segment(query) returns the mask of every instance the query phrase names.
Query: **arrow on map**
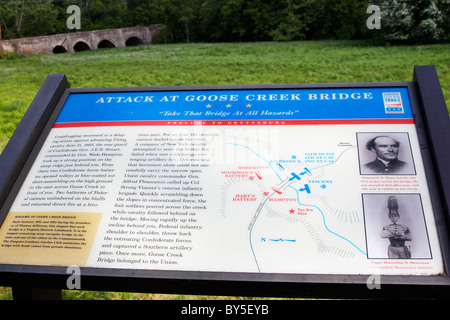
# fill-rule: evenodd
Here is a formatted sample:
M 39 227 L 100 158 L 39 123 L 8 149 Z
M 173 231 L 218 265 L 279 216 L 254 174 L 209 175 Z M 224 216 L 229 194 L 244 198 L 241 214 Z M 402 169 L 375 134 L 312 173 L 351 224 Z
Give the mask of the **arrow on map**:
M 281 193 L 283 192 L 274 187 L 272 187 L 272 190 L 279 194 L 283 194 Z
M 294 239 L 286 239 L 281 238 L 277 239 L 269 239 L 269 241 L 278 242 L 296 242 L 296 240 Z

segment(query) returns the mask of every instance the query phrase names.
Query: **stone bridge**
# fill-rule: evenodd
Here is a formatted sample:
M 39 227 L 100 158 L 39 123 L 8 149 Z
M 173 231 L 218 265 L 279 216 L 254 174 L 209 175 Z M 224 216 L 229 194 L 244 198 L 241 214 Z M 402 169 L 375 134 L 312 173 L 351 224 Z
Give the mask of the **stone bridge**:
M 76 52 L 102 48 L 122 47 L 144 45 L 148 45 L 152 43 L 152 38 L 157 34 L 159 30 L 155 24 L 149 27 L 137 27 L 110 29 L 69 33 L 35 37 L 21 38 L 2 41 L 3 50 L 7 52 L 13 52 L 28 55 L 72 52 Z

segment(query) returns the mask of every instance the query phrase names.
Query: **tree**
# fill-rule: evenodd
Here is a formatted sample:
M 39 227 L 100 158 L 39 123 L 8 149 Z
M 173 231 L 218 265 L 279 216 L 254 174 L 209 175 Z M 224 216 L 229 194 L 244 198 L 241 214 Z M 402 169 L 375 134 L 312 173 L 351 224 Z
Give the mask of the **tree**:
M 438 0 L 436 4 L 438 8 L 442 14 L 443 19 L 442 20 L 442 25 L 441 27 L 443 32 L 442 39 L 443 40 L 450 40 L 450 0 Z
M 272 39 L 278 41 L 282 40 L 284 41 L 301 40 L 306 38 L 306 34 L 309 29 L 312 18 L 310 14 L 310 6 L 308 2 L 299 0 L 283 0 L 280 4 L 280 8 L 277 12 L 276 18 L 274 22 L 274 27 L 269 33 Z
M 1 22 L 4 26 L 5 31 L 6 35 L 6 38 L 12 38 L 19 37 L 22 33 L 22 29 L 25 18 L 25 12 L 27 8 L 26 5 L 26 0 L 21 0 L 23 1 L 14 2 L 3 4 L 1 4 L 0 11 L 0 16 Z
M 0 4 L 0 22 L 4 27 L 6 36 L 4 38 L 16 38 L 26 36 L 38 36 L 53 33 L 55 30 L 55 24 L 57 19 L 58 13 L 54 6 L 52 1 L 45 1 L 41 2 L 22 0 L 20 1 L 13 1 Z
M 381 0 L 379 4 L 381 11 L 381 28 L 386 39 L 389 40 L 404 40 L 413 41 L 417 43 L 423 43 L 432 40 L 439 40 L 443 38 L 444 32 L 445 17 L 443 13 L 436 4 L 435 0 Z
M 190 43 L 190 24 L 198 17 L 198 13 L 201 5 L 200 0 L 180 0 L 182 1 L 177 1 L 179 2 L 179 6 L 178 8 L 180 16 L 178 20 L 184 25 L 186 38 L 186 42 Z
M 251 1 L 241 0 L 207 0 L 202 2 L 201 13 L 202 30 L 207 37 L 207 30 L 212 40 L 231 41 L 244 41 L 297 40 L 306 38 L 306 32 L 310 20 L 311 0 L 255 0 Z
M 366 10 L 368 5 L 366 0 L 315 0 L 311 2 L 312 10 L 310 10 L 312 17 L 310 25 L 310 30 L 308 34 L 308 39 L 353 39 L 362 37 L 361 33 L 366 24 L 367 15 Z
M 246 0 L 219 0 L 220 4 L 218 7 L 217 16 L 207 28 L 215 29 L 214 24 L 221 26 L 217 29 L 220 30 L 214 34 L 217 40 L 222 39 L 222 41 L 241 41 L 246 40 L 250 23 L 247 19 L 247 17 L 244 13 L 246 6 Z
M 178 1 L 174 0 L 156 0 L 152 1 L 141 1 L 140 3 L 136 3 L 133 13 L 135 25 L 140 25 L 161 24 L 161 35 L 164 39 L 164 42 L 176 42 L 184 39 L 185 31 L 184 32 L 185 26 L 180 25 L 180 20 L 181 16 L 179 10 Z
M 129 26 L 131 19 L 129 13 L 127 0 L 92 0 L 87 3 L 86 9 L 84 12 L 84 16 L 92 22 L 92 28 L 97 29 L 103 29 L 123 27 Z

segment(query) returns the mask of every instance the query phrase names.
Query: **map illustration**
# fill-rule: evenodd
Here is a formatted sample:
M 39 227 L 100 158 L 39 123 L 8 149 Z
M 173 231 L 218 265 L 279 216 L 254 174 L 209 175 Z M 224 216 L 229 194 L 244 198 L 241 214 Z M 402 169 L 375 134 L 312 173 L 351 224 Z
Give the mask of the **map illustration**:
M 249 145 L 236 142 L 228 142 L 225 148 L 239 157 L 246 159 L 247 165 L 240 164 L 224 173 L 224 181 L 221 188 L 222 207 L 220 211 L 222 216 L 229 217 L 245 211 L 248 242 L 254 266 L 258 272 L 265 272 L 277 261 L 278 268 L 280 260 L 290 260 L 288 269 L 299 263 L 306 265 L 301 260 L 306 258 L 310 261 L 331 256 L 343 261 L 354 259 L 366 258 L 366 251 L 362 209 L 357 196 L 353 202 L 350 196 L 335 196 L 351 186 L 353 173 L 348 168 L 357 168 L 357 150 L 355 142 L 339 143 L 339 141 L 332 147 L 316 151 L 302 150 L 298 148 L 274 158 L 262 152 L 258 152 Z

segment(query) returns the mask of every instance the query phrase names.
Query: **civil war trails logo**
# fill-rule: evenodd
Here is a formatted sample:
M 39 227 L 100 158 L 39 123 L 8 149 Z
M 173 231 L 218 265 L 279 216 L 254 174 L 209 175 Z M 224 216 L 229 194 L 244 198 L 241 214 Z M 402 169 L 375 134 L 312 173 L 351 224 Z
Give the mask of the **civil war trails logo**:
M 392 113 L 404 113 L 404 111 L 400 92 L 383 92 L 383 98 L 385 110 L 385 113 L 389 114 Z

